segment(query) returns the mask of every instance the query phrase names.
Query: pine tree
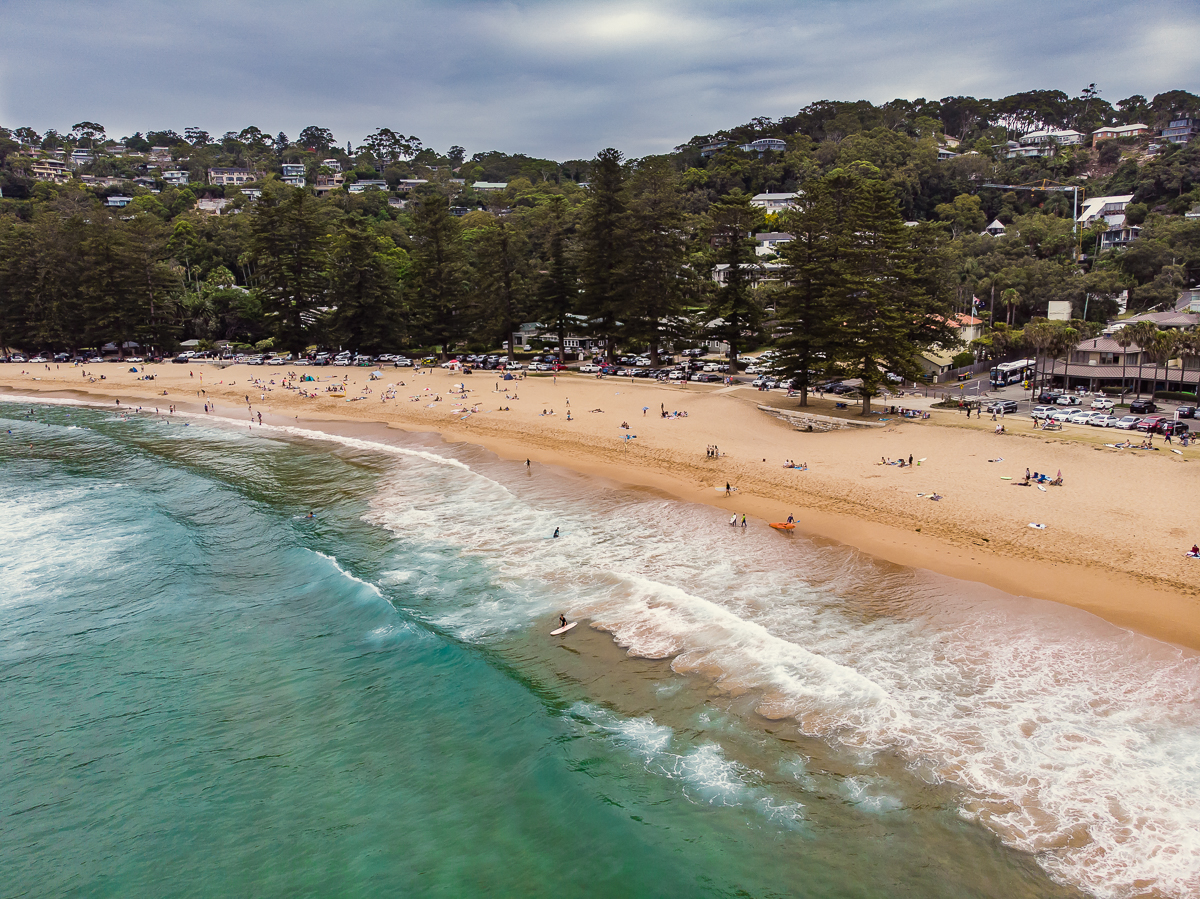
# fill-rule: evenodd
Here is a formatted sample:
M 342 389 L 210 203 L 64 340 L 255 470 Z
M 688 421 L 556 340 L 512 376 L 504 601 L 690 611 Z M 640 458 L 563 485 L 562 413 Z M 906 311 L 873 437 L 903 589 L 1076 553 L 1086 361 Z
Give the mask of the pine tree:
M 494 340 L 499 335 L 509 342 L 511 359 L 513 334 L 529 306 L 528 250 L 526 237 L 522 230 L 504 219 L 494 219 L 474 234 L 477 306 L 480 311 L 480 323 L 488 337 Z
M 626 256 L 622 276 L 628 288 L 623 314 L 625 318 L 624 334 L 636 343 L 648 345 L 652 364 L 657 366 L 664 322 L 678 313 L 681 303 L 684 264 L 687 242 L 678 178 L 673 168 L 667 159 L 654 159 L 642 163 L 630 180 L 622 243 Z
M 581 293 L 581 310 L 588 319 L 588 329 L 603 340 L 610 363 L 615 362 L 616 350 L 615 341 L 621 324 L 619 318 L 625 307 L 627 287 L 621 275 L 626 261 L 625 230 L 624 176 L 621 165 L 622 154 L 613 148 L 599 152 L 593 166 L 588 199 L 584 206 L 579 238 L 579 273 Z
M 709 324 L 709 331 L 729 345 L 730 372 L 737 371 L 738 352 L 743 340 L 743 332 L 758 330 L 762 320 L 762 309 L 755 295 L 755 286 L 758 280 L 755 245 L 751 235 L 763 224 L 763 215 L 759 209 L 751 205 L 749 198 L 741 192 L 734 192 L 712 206 L 710 213 L 711 242 L 714 249 L 712 258 L 722 279 L 713 293 L 708 312 L 712 319 Z
M 407 256 L 389 240 L 375 233 L 369 222 L 352 215 L 340 222 L 331 244 L 328 298 L 334 309 L 330 318 L 331 334 L 340 346 L 373 353 L 394 350 L 405 334 L 405 324 L 400 299 L 400 280 L 407 263 Z
M 281 346 L 294 353 L 301 354 L 308 344 L 310 324 L 315 320 L 317 306 L 326 305 L 326 265 L 327 259 L 326 208 L 303 188 L 275 187 L 266 190 L 254 207 L 251 219 L 250 245 L 257 285 L 263 308 Z
M 449 213 L 448 201 L 445 197 L 427 196 L 422 198 L 413 216 L 410 295 L 416 324 L 423 339 L 440 347 L 444 359 L 453 345 L 467 336 L 473 324 L 469 302 L 470 272 L 466 259 L 458 224 Z
M 537 305 L 539 318 L 549 324 L 558 336 L 559 362 L 565 364 L 565 345 L 566 333 L 570 325 L 570 317 L 575 311 L 579 302 L 579 292 L 577 279 L 567 251 L 570 228 L 565 199 L 560 196 L 551 198 L 546 207 L 546 231 L 543 258 L 544 270 L 541 274 L 537 289 Z M 510 359 L 514 348 L 510 342 Z

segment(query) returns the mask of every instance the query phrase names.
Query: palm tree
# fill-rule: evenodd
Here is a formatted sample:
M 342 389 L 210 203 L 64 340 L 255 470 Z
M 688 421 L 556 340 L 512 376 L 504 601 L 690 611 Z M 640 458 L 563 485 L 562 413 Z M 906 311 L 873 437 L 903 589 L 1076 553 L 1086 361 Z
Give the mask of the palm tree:
M 1048 348 L 1051 359 L 1051 370 L 1050 379 L 1052 384 L 1057 357 L 1064 356 L 1064 391 L 1068 386 L 1069 376 L 1067 367 L 1068 361 L 1065 355 L 1079 343 L 1079 333 L 1073 328 L 1059 322 L 1052 325 L 1052 336 Z
M 1035 386 L 1037 382 L 1038 371 L 1040 367 L 1041 356 L 1050 345 L 1053 335 L 1053 331 L 1049 323 L 1045 321 L 1036 321 L 1026 325 L 1022 333 L 1024 343 L 1033 350 L 1035 361 Z
M 1130 327 L 1127 325 L 1121 327 L 1113 334 L 1112 338 L 1122 350 L 1122 389 L 1121 393 L 1122 399 L 1126 389 L 1126 366 L 1127 356 L 1126 351 L 1129 346 L 1134 343 L 1134 337 Z
M 1141 320 L 1125 326 L 1131 330 L 1134 342 L 1139 347 L 1139 372 L 1137 390 L 1137 395 L 1140 399 L 1142 383 L 1142 369 L 1150 348 L 1156 338 L 1158 331 L 1157 325 L 1151 321 Z
M 1165 366 L 1174 356 L 1178 349 L 1179 340 L 1176 331 L 1166 330 L 1157 333 L 1150 349 L 1150 355 L 1155 364 L 1154 390 L 1152 390 L 1152 397 L 1158 386 L 1157 376 L 1159 365 Z M 1169 392 L 1170 386 L 1168 377 L 1165 387 Z
M 1177 338 L 1181 361 L 1181 390 L 1186 392 L 1186 365 L 1189 355 L 1200 356 L 1200 331 L 1192 331 L 1188 332 L 1179 332 Z M 1200 388 L 1195 392 L 1200 393 Z

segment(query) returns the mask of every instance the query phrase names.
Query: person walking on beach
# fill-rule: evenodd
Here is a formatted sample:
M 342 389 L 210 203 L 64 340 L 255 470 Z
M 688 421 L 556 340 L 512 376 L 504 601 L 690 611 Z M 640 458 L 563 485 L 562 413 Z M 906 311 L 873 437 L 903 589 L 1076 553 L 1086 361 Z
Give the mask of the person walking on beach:
M 727 482 L 725 490 L 725 493 L 727 497 L 731 495 L 731 486 L 729 482 Z
M 745 529 L 747 525 L 747 521 L 745 513 L 742 513 L 741 520 L 740 524 L 741 528 Z

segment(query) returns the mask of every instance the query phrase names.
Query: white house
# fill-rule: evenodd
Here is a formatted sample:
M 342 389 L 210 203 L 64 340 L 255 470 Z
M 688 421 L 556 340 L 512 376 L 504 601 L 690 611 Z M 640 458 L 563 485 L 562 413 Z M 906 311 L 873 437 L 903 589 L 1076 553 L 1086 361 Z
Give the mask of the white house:
M 1134 195 L 1118 195 L 1110 196 L 1094 197 L 1085 201 L 1083 209 L 1077 219 L 1077 223 L 1086 229 L 1102 219 L 1108 227 L 1101 237 L 1100 246 L 1102 250 L 1126 245 L 1134 240 L 1140 232 L 1140 227 L 1128 225 L 1125 219 L 1125 210 Z
M 353 193 L 361 193 L 367 190 L 387 190 L 387 184 L 386 180 L 369 179 L 357 181 L 348 188 L 348 192 Z
M 506 190 L 508 186 L 507 182 L 491 182 L 477 181 L 473 183 L 472 188 L 477 192 L 497 192 Z
M 123 208 L 129 204 L 132 200 L 132 197 L 118 195 L 114 195 L 107 198 L 106 206 L 119 208 Z
M 751 200 L 751 205 L 765 209 L 769 213 L 779 212 L 794 205 L 796 200 L 800 195 L 797 191 L 788 193 L 761 193 L 754 196 Z
M 209 168 L 208 173 L 209 183 L 216 185 L 239 185 L 260 180 L 261 174 L 244 168 Z
M 163 181 L 170 185 L 181 186 L 189 184 L 190 173 L 185 170 L 172 170 L 163 172 L 162 177 Z
M 761 155 L 768 151 L 779 152 L 784 152 L 786 149 L 786 141 L 776 138 L 762 138 L 746 144 L 739 145 L 739 149 L 748 152 L 755 152 Z
M 1083 134 L 1077 131 L 1067 129 L 1065 130 L 1040 130 L 1029 132 L 1020 138 L 1020 144 L 1024 146 L 1039 145 L 1037 146 L 1052 145 L 1065 146 L 1082 144 Z
M 298 163 L 283 163 L 281 167 L 282 178 L 283 182 L 296 187 L 306 187 L 306 165 Z

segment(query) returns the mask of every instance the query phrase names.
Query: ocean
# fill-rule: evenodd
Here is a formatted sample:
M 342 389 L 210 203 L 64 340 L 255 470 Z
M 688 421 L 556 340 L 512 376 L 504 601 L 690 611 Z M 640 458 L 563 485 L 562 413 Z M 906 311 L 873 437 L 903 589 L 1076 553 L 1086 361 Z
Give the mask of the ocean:
M 1185 897 L 1200 895 L 1200 657 L 1074 610 L 883 562 L 839 545 L 754 527 L 732 529 L 720 511 L 383 427 L 345 425 L 340 435 L 6 399 L 0 413 L 0 896 L 296 896 Z M 549 636 L 561 613 L 582 623 L 563 638 Z

